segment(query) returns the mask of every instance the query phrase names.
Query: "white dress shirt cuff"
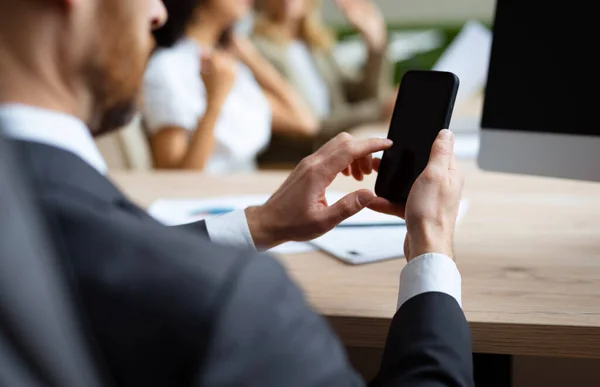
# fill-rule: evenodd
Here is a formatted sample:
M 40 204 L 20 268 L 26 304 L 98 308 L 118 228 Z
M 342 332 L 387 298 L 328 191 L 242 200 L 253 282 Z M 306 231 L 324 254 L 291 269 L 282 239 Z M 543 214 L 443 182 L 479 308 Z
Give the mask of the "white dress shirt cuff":
M 407 263 L 401 273 L 398 302 L 398 309 L 408 300 L 418 295 L 429 292 L 441 292 L 452 296 L 462 308 L 461 276 L 454 261 L 446 255 L 434 253 L 429 253 L 417 257 Z
M 252 249 L 256 249 L 250 232 L 245 213 L 245 210 L 237 210 L 217 217 L 209 218 L 205 221 L 208 234 L 211 241 L 218 244 L 237 247 L 243 247 Z

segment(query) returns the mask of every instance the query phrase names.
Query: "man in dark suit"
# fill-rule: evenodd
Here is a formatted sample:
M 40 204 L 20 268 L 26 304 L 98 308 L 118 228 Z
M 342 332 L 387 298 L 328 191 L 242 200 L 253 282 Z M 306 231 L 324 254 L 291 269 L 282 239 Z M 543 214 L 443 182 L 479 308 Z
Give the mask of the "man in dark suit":
M 370 154 L 388 148 L 391 142 L 381 139 L 357 140 L 344 133 L 304 160 L 265 205 L 184 227 L 170 228 L 158 223 L 130 201 L 105 177 L 106 167 L 89 133 L 98 134 L 126 123 L 133 111 L 145 63 L 152 46 L 149 30 L 162 24 L 166 17 L 160 0 L 0 0 L 0 128 L 12 141 L 28 171 L 47 224 L 86 319 L 86 331 L 109 384 L 124 386 L 359 386 L 364 384 L 349 365 L 342 347 L 323 319 L 310 309 L 302 295 L 276 260 L 255 251 L 289 241 L 309 240 L 328 231 L 365 207 L 405 217 L 408 229 L 405 250 L 408 263 L 401 273 L 398 310 L 392 322 L 381 369 L 372 386 L 469 386 L 473 385 L 469 328 L 461 308 L 461 279 L 452 256 L 452 239 L 463 181 L 453 156 L 453 135 L 447 130 L 441 132 L 433 148 L 430 163 L 413 188 L 406 208 L 398 208 L 367 190 L 356 191 L 330 206 L 325 200 L 325 189 L 340 172 L 361 179 L 379 166 Z

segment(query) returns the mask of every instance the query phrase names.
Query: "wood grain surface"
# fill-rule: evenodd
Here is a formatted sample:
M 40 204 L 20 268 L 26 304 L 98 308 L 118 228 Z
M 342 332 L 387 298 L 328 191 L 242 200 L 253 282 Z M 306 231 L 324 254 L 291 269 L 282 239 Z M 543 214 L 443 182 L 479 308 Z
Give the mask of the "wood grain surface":
M 463 279 L 463 307 L 473 331 L 475 352 L 505 354 L 600 358 L 600 184 L 486 172 L 480 171 L 473 162 L 462 162 L 467 179 L 463 196 L 471 201 L 469 211 L 457 230 L 455 247 L 457 260 Z M 279 257 L 290 274 L 304 290 L 312 305 L 329 320 L 347 346 L 382 347 L 390 320 L 395 312 L 399 274 L 404 265 L 404 259 L 360 266 L 350 266 L 320 252 Z M 113 174 L 114 181 L 138 203 L 146 207 L 159 198 L 193 198 L 222 195 L 265 193 L 273 192 L 286 177 L 286 172 L 263 172 L 249 175 L 213 176 L 183 172 L 120 172 Z M 332 188 L 347 191 L 360 188 L 372 188 L 375 180 L 373 176 L 360 183 L 342 176 L 335 181 Z

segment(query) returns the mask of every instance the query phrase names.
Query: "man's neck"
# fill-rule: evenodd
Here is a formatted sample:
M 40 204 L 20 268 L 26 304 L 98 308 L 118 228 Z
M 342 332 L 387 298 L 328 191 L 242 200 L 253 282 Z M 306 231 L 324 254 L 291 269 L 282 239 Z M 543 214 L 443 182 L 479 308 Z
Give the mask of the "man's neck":
M 60 57 L 57 50 L 53 51 L 51 45 L 36 44 L 39 49 L 26 51 L 25 47 L 35 47 L 29 41 L 36 38 L 32 36 L 22 35 L 21 41 L 16 41 L 7 34 L 0 37 L 0 85 L 0 104 L 16 103 L 60 112 L 74 116 L 86 122 L 90 112 L 86 106 L 92 106 L 86 99 L 86 93 L 78 93 L 72 85 L 67 82 L 67 78 L 68 68 Z M 46 39 L 41 38 L 42 43 Z
M 59 112 L 74 116 L 78 118 L 82 119 L 81 115 L 77 113 L 77 109 L 70 104 L 64 102 L 64 99 L 56 98 L 56 94 L 48 92 L 34 83 L 23 81 L 18 87 L 8 84 L 0 76 L 0 105 L 9 104 L 20 104 Z M 18 76 L 13 79 L 20 79 Z M 0 67 L 0 72 L 4 71 Z

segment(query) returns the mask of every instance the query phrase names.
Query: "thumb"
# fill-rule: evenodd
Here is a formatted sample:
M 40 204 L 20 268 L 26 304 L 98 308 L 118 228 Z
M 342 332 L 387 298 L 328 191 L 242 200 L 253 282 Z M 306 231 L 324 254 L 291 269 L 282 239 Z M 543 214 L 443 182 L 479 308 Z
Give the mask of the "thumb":
M 431 153 L 429 161 L 429 165 L 435 166 L 440 168 L 447 171 L 450 167 L 453 155 L 454 141 L 454 136 L 452 132 L 447 129 L 443 129 L 438 135 L 432 147 Z
M 328 223 L 333 227 L 337 226 L 341 222 L 354 215 L 366 207 L 375 199 L 375 195 L 370 191 L 366 189 L 361 189 L 363 190 L 356 191 L 347 195 L 329 207 L 325 210 Z

